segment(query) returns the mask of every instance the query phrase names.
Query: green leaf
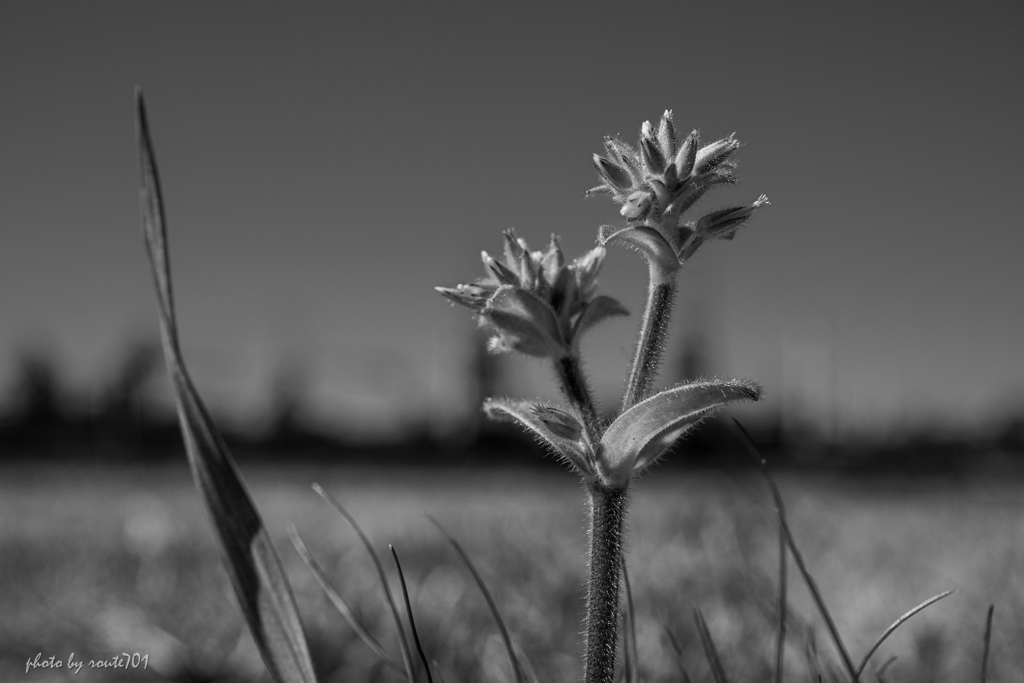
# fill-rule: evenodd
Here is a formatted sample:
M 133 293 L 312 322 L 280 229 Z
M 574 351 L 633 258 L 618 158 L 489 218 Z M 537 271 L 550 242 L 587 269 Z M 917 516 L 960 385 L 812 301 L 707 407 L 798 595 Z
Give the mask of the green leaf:
M 279 558 L 233 460 L 189 376 L 180 352 L 171 285 L 165 221 L 158 175 L 141 92 L 137 90 L 137 130 L 140 159 L 142 223 L 156 286 L 164 351 L 175 394 L 180 424 L 195 482 L 209 513 L 224 555 L 225 564 L 241 608 L 272 679 L 280 683 L 314 683 L 316 679 L 297 608 Z
M 485 401 L 483 408 L 486 414 L 493 419 L 505 419 L 513 421 L 537 437 L 557 454 L 582 472 L 589 473 L 593 471 L 590 461 L 589 449 L 583 440 L 583 427 L 573 415 L 556 407 L 527 401 L 504 398 L 493 398 Z
M 756 383 L 740 380 L 724 381 L 713 380 L 686 384 L 664 391 L 637 404 L 620 415 L 608 428 L 601 440 L 602 462 L 606 468 L 610 486 L 623 486 L 635 472 L 641 471 L 650 465 L 671 446 L 680 435 L 717 410 L 730 403 L 740 400 L 759 400 L 761 389 Z

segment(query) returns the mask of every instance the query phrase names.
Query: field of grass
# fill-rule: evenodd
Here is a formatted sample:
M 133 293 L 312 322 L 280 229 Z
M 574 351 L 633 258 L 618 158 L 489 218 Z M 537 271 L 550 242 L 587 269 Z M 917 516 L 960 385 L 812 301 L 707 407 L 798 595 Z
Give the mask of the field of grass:
M 397 656 L 396 637 L 369 559 L 344 521 L 308 488 L 314 480 L 338 497 L 363 527 L 383 556 L 392 542 L 402 558 L 424 647 L 450 681 L 510 681 L 507 658 L 483 598 L 449 546 L 419 512 L 428 511 L 462 542 L 485 578 L 517 643 L 542 682 L 576 681 L 579 676 L 585 536 L 582 494 L 574 476 L 561 472 L 397 470 L 241 465 L 291 578 L 322 681 L 394 681 L 328 602 L 286 535 L 292 522 L 371 632 Z M 209 525 L 183 458 L 181 463 L 156 467 L 9 466 L 0 470 L 0 681 L 66 681 L 255 680 L 262 666 L 234 602 Z M 899 657 L 884 673 L 887 681 L 978 681 L 986 608 L 996 604 L 989 681 L 1020 680 L 1024 669 L 1024 481 L 840 480 L 822 477 L 781 476 L 793 531 L 855 661 L 890 623 L 916 604 L 946 589 L 958 591 L 910 620 L 885 643 L 867 668 L 869 681 L 892 654 Z M 682 681 L 666 628 L 676 635 L 692 680 L 712 680 L 693 626 L 693 608 L 701 607 L 732 682 L 769 680 L 773 654 L 778 540 L 774 515 L 763 482 L 752 473 L 680 473 L 654 470 L 634 487 L 627 557 L 635 602 L 642 681 Z M 829 680 L 839 660 L 791 563 L 788 681 Z M 122 652 L 149 655 L 148 670 L 93 669 L 89 660 L 109 660 Z M 84 665 L 77 674 L 67 669 L 24 668 L 38 654 L 66 661 L 71 654 Z

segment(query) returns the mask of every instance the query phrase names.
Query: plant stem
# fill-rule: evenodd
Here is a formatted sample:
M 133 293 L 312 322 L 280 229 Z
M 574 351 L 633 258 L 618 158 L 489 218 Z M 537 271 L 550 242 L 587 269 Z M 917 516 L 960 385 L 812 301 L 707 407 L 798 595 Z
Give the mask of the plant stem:
M 637 342 L 634 359 L 623 401 L 622 410 L 627 410 L 647 397 L 661 361 L 675 294 L 675 279 L 674 274 L 668 277 L 656 277 L 652 266 L 647 301 Z
M 611 489 L 593 481 L 589 486 L 591 521 L 590 534 L 589 579 L 587 597 L 585 660 L 585 683 L 613 683 L 621 584 L 623 527 L 628 494 L 626 489 Z
M 575 355 L 554 359 L 555 370 L 561 384 L 561 388 L 567 399 L 579 415 L 584 425 L 588 439 L 595 445 L 598 441 L 598 418 L 595 403 L 582 371 L 579 358 Z

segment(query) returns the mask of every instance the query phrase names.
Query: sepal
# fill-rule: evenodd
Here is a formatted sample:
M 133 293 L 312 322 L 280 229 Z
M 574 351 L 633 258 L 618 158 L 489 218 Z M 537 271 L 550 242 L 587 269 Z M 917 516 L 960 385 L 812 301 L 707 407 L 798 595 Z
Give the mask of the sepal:
M 498 348 L 515 350 L 530 356 L 559 358 L 567 354 L 567 348 L 562 338 L 554 311 L 547 303 L 527 290 L 504 284 L 497 289 L 481 313 L 498 331 L 500 344 Z

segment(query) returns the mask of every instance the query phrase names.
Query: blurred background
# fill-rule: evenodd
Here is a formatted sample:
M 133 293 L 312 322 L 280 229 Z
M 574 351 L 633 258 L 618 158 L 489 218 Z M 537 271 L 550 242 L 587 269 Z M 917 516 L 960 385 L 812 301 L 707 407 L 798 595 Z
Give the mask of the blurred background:
M 484 396 L 558 397 L 547 366 L 531 359 L 489 355 L 468 311 L 452 308 L 432 289 L 481 278 L 480 249 L 501 253 L 501 231 L 511 227 L 538 249 L 556 232 L 570 256 L 591 248 L 599 225 L 622 222 L 612 202 L 583 196 L 597 181 L 590 159 L 608 133 L 634 143 L 641 124 L 671 108 L 680 131 L 698 128 L 706 142 L 737 132 L 741 183 L 705 197 L 704 211 L 771 198 L 736 240 L 706 247 L 684 270 L 662 384 L 700 376 L 753 377 L 767 387 L 764 401 L 735 410 L 780 474 L 796 532 L 853 651 L 862 653 L 898 614 L 945 588 L 959 592 L 906 625 L 877 655 L 892 680 L 959 680 L 979 669 L 985 609 L 994 602 L 993 675 L 1023 674 L 1024 592 L 1024 362 L 1024 232 L 1014 192 L 1023 180 L 1021 8 L 1013 4 L 702 5 L 589 3 L 588 7 L 460 4 L 74 3 L 13 1 L 0 4 L 0 670 L 5 680 L 65 680 L 68 670 L 24 669 L 28 657 L 100 659 L 125 651 L 152 654 L 148 671 L 81 670 L 80 680 L 254 680 L 260 665 L 232 601 L 198 496 L 192 489 L 158 342 L 155 300 L 139 227 L 133 100 L 134 86 L 144 87 L 167 206 L 179 319 L 186 361 L 254 491 L 293 578 L 324 680 L 398 680 L 377 668 L 287 544 L 284 526 L 293 521 L 366 620 L 388 633 L 370 569 L 353 536 L 307 487 L 313 480 L 331 486 L 376 541 L 406 549 L 419 613 L 436 627 L 432 652 L 454 680 L 506 680 L 502 651 L 479 595 L 418 511 L 425 508 L 446 523 L 477 559 L 542 682 L 576 679 L 585 534 L 579 485 L 526 437 L 480 419 Z M 679 680 L 664 626 L 679 638 L 691 677 L 708 680 L 690 615 L 700 605 L 737 681 L 762 678 L 770 665 L 776 541 L 770 502 L 726 420 L 708 422 L 636 488 L 631 546 L 645 681 Z M 599 286 L 635 313 L 603 324 L 584 343 L 585 366 L 608 413 L 617 407 L 645 294 L 646 268 L 636 254 L 613 249 L 605 261 Z M 790 671 L 829 673 L 837 660 L 801 587 L 794 584 Z

